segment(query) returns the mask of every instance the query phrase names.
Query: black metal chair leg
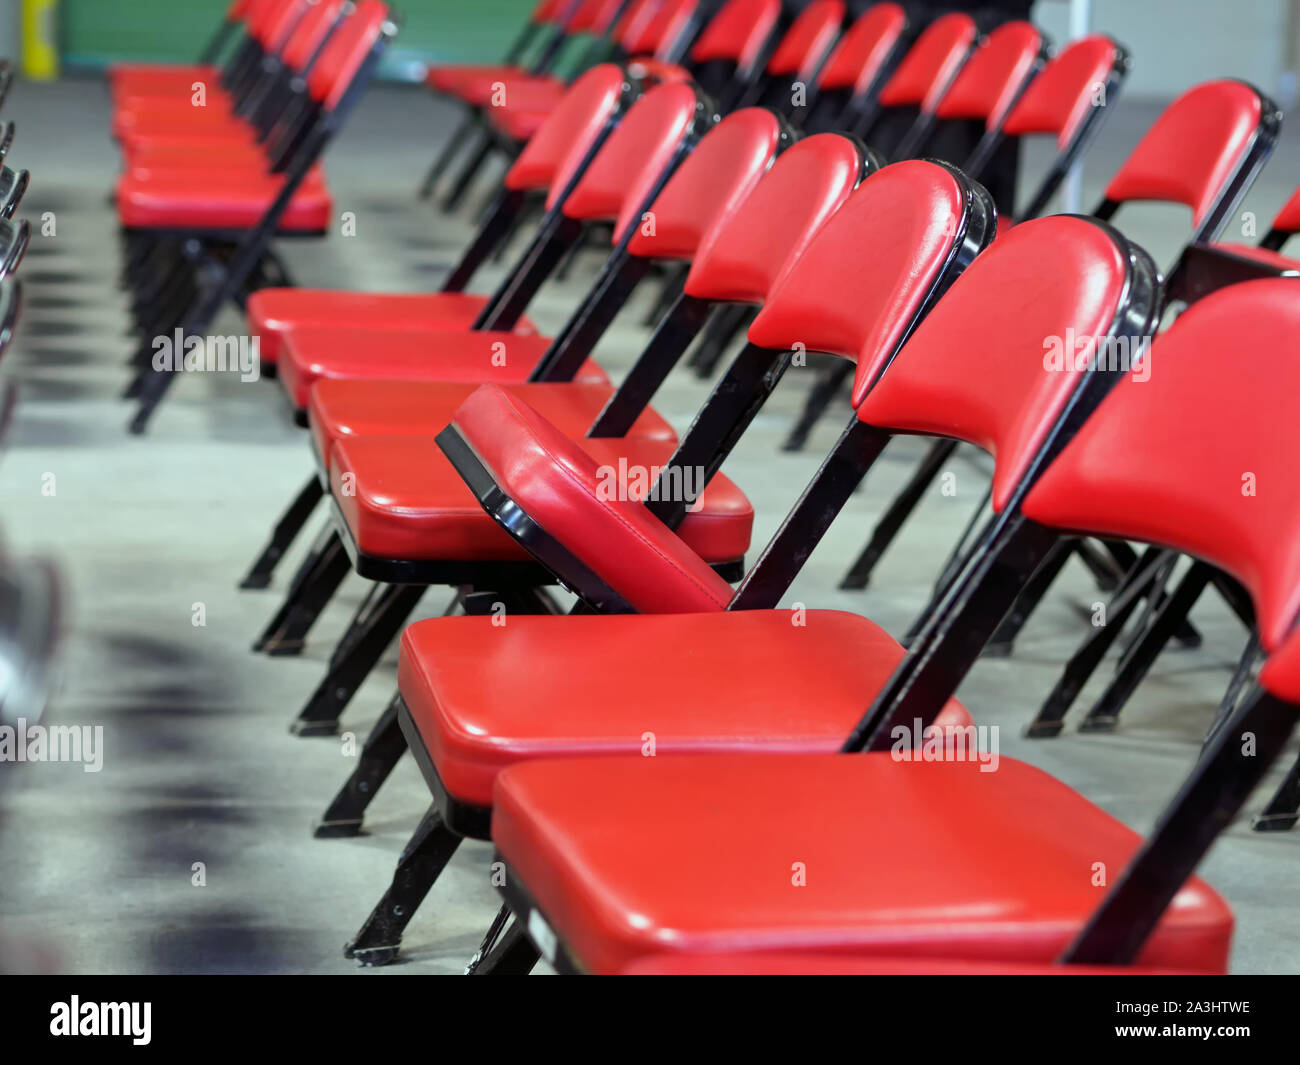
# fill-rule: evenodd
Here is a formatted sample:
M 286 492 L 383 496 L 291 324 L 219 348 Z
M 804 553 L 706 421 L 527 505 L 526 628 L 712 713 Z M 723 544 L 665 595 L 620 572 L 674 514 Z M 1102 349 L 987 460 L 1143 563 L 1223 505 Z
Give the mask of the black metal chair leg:
M 1030 738 L 1054 737 L 1062 730 L 1064 717 L 1077 697 L 1133 615 L 1138 603 L 1146 594 L 1165 554 L 1161 549 L 1152 547 L 1147 550 L 1106 607 L 1105 622 L 1094 630 L 1070 659 L 1053 689 L 1026 730 L 1026 736 Z
M 851 377 L 855 368 L 853 363 L 847 360 L 839 360 L 824 371 L 810 390 L 803 409 L 790 435 L 782 446 L 784 451 L 800 451 L 805 445 L 812 430 L 845 384 Z
M 1015 640 L 1066 564 L 1075 552 L 1076 541 L 1062 541 L 1056 545 L 1023 588 L 997 630 L 986 646 L 984 653 L 991 657 L 1009 657 L 1014 649 Z
M 317 838 L 334 838 L 357 835 L 360 831 L 365 810 L 402 755 L 408 747 L 398 721 L 401 698 L 399 693 L 394 697 L 369 734 L 360 753 L 356 767 L 314 828 L 313 835 Z
M 313 475 L 295 497 L 275 526 L 270 540 L 239 584 L 240 589 L 263 589 L 269 586 L 275 568 L 298 534 L 307 522 L 324 494 L 323 487 L 318 477 Z
M 321 552 L 311 571 L 297 588 L 291 590 L 284 603 L 254 645 L 254 650 L 260 650 L 272 656 L 296 655 L 301 652 L 308 632 L 351 569 L 351 564 L 340 538 L 335 533 Z
M 435 806 L 430 806 L 401 856 L 389 887 L 357 934 L 345 948 L 344 955 L 366 966 L 384 965 L 393 960 L 399 950 L 402 934 L 414 913 L 459 846 L 462 838 L 446 828 Z
M 1156 612 L 1150 624 L 1132 647 L 1120 669 L 1080 725 L 1080 731 L 1092 732 L 1112 730 L 1124 705 L 1209 582 L 1212 570 L 1208 565 L 1198 562 L 1193 564 L 1173 591 Z
M 540 959 L 540 954 L 517 919 L 510 919 L 509 907 L 503 906 L 478 951 L 466 969 L 466 975 L 520 976 L 529 974 Z M 510 920 L 508 926 L 504 926 L 503 918 Z
M 868 543 L 841 582 L 840 589 L 855 590 L 865 589 L 875 565 L 896 536 L 946 462 L 956 449 L 957 441 L 945 439 L 934 443 L 904 488 L 894 498 L 889 507 L 876 525 Z
M 420 186 L 418 197 L 423 201 L 431 198 L 438 182 L 464 146 L 465 139 L 478 125 L 477 115 L 471 112 L 464 116 L 461 123 L 452 134 L 435 160 Z
M 442 202 L 441 209 L 445 214 L 454 213 L 460 206 L 476 178 L 489 157 L 494 147 L 494 142 L 490 136 L 484 136 L 480 145 L 470 157 L 455 179 L 451 188 Z
M 331 653 L 328 662 L 328 668 L 333 669 L 344 659 L 358 640 L 363 637 L 368 630 L 369 621 L 388 586 L 378 583 L 371 583 L 352 620 Z
M 1250 637 L 1235 669 L 1233 676 L 1216 712 L 1215 717 L 1203 740 L 1203 749 L 1209 749 L 1218 730 L 1231 715 L 1240 701 L 1242 694 L 1263 656 L 1257 632 L 1252 630 Z
M 1262 813 L 1253 820 L 1252 828 L 1257 831 L 1286 831 L 1293 827 L 1300 818 L 1300 757 L 1292 766 L 1278 789 Z
M 365 631 L 356 638 L 346 654 L 328 670 L 326 675 L 291 726 L 291 732 L 300 736 L 330 735 L 336 732 L 338 719 L 361 684 L 404 625 L 427 588 L 423 585 L 389 585 L 381 593 L 367 619 Z

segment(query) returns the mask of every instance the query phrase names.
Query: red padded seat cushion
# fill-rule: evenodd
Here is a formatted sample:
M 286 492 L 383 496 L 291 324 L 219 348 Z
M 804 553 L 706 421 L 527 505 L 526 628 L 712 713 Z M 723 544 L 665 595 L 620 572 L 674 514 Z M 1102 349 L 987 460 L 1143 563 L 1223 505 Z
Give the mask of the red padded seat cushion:
M 411 294 L 371 293 L 299 288 L 266 288 L 253 293 L 246 304 L 250 334 L 260 338 L 261 359 L 266 362 L 278 362 L 283 332 L 296 327 L 361 328 L 377 331 L 433 331 L 469 329 L 491 297 L 472 293 L 425 293 Z M 523 335 L 536 334 L 536 327 L 525 317 L 515 331 Z
M 706 752 L 835 753 L 903 657 L 903 648 L 879 626 L 857 615 L 836 611 L 761 611 L 660 615 L 512 616 L 503 627 L 488 618 L 437 618 L 407 626 L 401 641 L 399 689 L 445 787 L 459 801 L 488 808 L 496 775 L 513 763 L 541 758 L 621 754 L 637 756 L 652 742 L 656 756 Z M 938 718 L 939 727 L 972 725 L 965 709 L 952 700 Z
M 513 878 L 535 900 L 547 922 L 586 971 L 620 972 L 644 957 L 748 950 L 834 957 L 953 958 L 1000 963 L 1050 963 L 1060 955 L 1104 897 L 1099 874 L 1112 886 L 1142 838 L 1078 793 L 1032 766 L 1004 756 L 988 774 L 972 761 L 897 761 L 885 753 L 863 755 L 788 755 L 757 761 L 752 754 L 543 760 L 511 767 L 497 776 L 491 834 Z M 1233 922 L 1225 901 L 1198 878 L 1183 886 L 1136 961 L 1145 967 L 1225 971 Z M 805 887 L 792 882 L 802 869 Z
M 545 337 L 469 331 L 374 331 L 358 327 L 330 328 L 302 326 L 285 332 L 279 365 L 280 382 L 296 410 L 307 408 L 312 385 L 320 379 L 441 381 L 471 383 L 524 383 L 552 342 Z M 596 364 L 588 360 L 580 371 L 578 380 L 608 382 L 608 378 Z
M 193 230 L 244 230 L 252 228 L 261 221 L 283 186 L 283 178 L 245 172 L 232 182 L 229 176 L 218 173 L 201 176 L 195 171 L 159 172 L 144 180 L 128 173 L 119 180 L 116 195 L 119 221 L 124 227 Z M 333 210 L 332 200 L 323 183 L 304 183 L 294 194 L 279 226 L 281 231 L 323 232 L 329 227 Z
M 322 379 L 312 386 L 308 408 L 309 422 L 318 456 L 328 456 L 334 443 L 343 438 L 357 436 L 433 436 L 451 422 L 457 408 L 478 385 L 448 382 Z M 590 381 L 527 383 L 505 386 L 570 437 L 584 437 L 614 391 L 611 385 Z M 652 408 L 644 410 L 626 435 L 676 442 L 676 435 L 671 425 Z

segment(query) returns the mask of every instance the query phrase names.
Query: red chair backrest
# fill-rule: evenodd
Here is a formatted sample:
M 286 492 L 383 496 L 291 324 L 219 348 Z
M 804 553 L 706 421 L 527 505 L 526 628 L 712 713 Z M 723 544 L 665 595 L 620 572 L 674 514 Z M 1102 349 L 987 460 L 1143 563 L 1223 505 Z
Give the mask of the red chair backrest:
M 294 30 L 281 53 L 282 60 L 288 68 L 301 72 L 316 54 L 332 31 L 345 5 L 345 0 L 319 0 L 303 17 Z
M 943 16 L 931 23 L 907 52 L 898 68 L 881 89 L 879 101 L 885 107 L 913 106 L 927 112 L 932 111 L 965 61 L 976 38 L 976 27 L 973 19 L 966 14 L 955 13 Z
M 699 101 L 694 88 L 685 82 L 658 85 L 639 98 L 612 132 L 564 202 L 562 210 L 566 216 L 583 221 L 617 220 L 613 242 L 620 242 L 628 225 L 639 220 L 639 209 L 678 150 L 697 113 Z M 562 190 L 553 186 L 547 206 L 554 206 Z
M 1032 75 L 1042 50 L 1043 38 L 1033 25 L 1024 21 L 1014 21 L 1003 24 L 981 41 L 940 101 L 935 114 L 941 119 L 981 119 L 989 130 L 997 127 Z
M 864 162 L 859 148 L 850 139 L 838 134 L 820 134 L 804 139 L 781 155 L 732 216 L 710 233 L 687 278 L 685 290 L 688 295 L 708 300 L 762 303 L 822 225 L 841 207 L 861 179 Z
M 1247 155 L 1261 122 L 1263 106 L 1259 93 L 1246 82 L 1219 80 L 1201 84 L 1182 94 L 1166 107 L 1106 187 L 1105 198 L 1118 203 L 1153 200 L 1183 203 L 1192 209 L 1195 224 L 1199 225 Z
M 318 0 L 288 0 L 278 7 L 274 16 L 266 23 L 265 44 L 268 50 L 279 52 L 286 44 L 300 20 L 304 18 L 310 5 Z
M 1060 150 L 1067 147 L 1081 127 L 1090 110 L 1101 102 L 1099 95 L 1104 89 L 1120 53 L 1118 45 L 1110 38 L 1103 35 L 1093 35 L 1073 42 L 1049 60 L 1008 114 L 1002 128 L 1006 135 L 1055 134 Z
M 585 0 L 577 11 L 569 27 L 569 32 L 573 34 L 585 34 L 603 35 L 610 29 L 622 5 L 623 0 Z
M 780 42 L 767 65 L 766 74 L 775 77 L 793 77 L 809 80 L 816 74 L 841 31 L 846 14 L 844 0 L 814 0 L 798 16 Z
M 644 0 L 630 9 L 615 32 L 617 42 L 628 56 L 652 56 L 666 58 L 674 54 L 675 47 L 688 29 L 697 9 L 699 0 Z
M 865 179 L 842 207 L 823 226 L 771 294 L 748 331 L 749 341 L 771 350 L 810 350 L 860 360 L 859 375 L 867 381 L 875 378 L 924 305 L 936 280 L 962 237 L 966 194 L 952 170 L 927 161 L 907 161 L 887 166 Z
M 1273 228 L 1286 233 L 1300 232 L 1300 188 L 1297 188 L 1276 215 L 1273 222 Z
M 730 114 L 704 136 L 657 197 L 650 210 L 652 226 L 643 224 L 628 246 L 631 254 L 643 258 L 692 260 L 705 244 L 709 233 L 730 218 L 762 178 L 777 151 L 782 126 L 773 113 L 763 108 L 747 108 Z
M 1300 421 L 1295 414 L 1296 395 L 1300 395 L 1300 282 L 1294 279 L 1268 279 L 1229 286 L 1191 305 L 1151 346 L 1149 367 L 1122 378 L 1030 492 L 1022 509 L 1030 517 L 1049 526 L 1154 542 L 1197 556 L 1231 573 L 1247 588 L 1255 604 L 1257 628 L 1265 651 L 1280 646 L 1300 609 L 1300 479 L 1295 476 L 1295 456 L 1300 453 Z M 1249 358 L 1224 360 L 1234 352 L 1249 352 Z
M 1106 225 L 1075 216 L 1055 216 L 1021 223 L 983 252 L 937 303 L 874 386 L 861 397 L 862 377 L 854 384 L 859 419 L 879 428 L 954 438 L 975 444 L 994 455 L 993 506 L 1000 511 L 1026 474 L 1032 460 L 1080 381 L 1077 372 L 1046 370 L 1050 338 L 1088 340 L 1108 335 L 1127 284 L 1127 262 Z M 1121 451 L 1112 456 L 1122 462 L 1130 453 Z
M 307 89 L 312 98 L 327 110 L 337 107 L 377 41 L 389 17 L 388 5 L 381 0 L 360 0 L 353 11 L 329 38 L 307 78 Z
M 568 90 L 555 110 L 527 143 L 505 176 L 505 186 L 513 191 L 564 189 L 616 110 L 624 88 L 624 70 L 615 64 L 601 64 L 585 72 Z
M 691 50 L 690 57 L 693 62 L 730 61 L 743 70 L 750 70 L 757 63 L 767 41 L 778 25 L 781 14 L 781 0 L 728 0 L 710 20 Z
M 874 6 L 856 20 L 833 51 L 818 79 L 822 90 L 850 90 L 852 95 L 862 94 L 871 86 L 894 50 L 906 29 L 907 21 L 903 8 L 897 3 L 881 3 Z

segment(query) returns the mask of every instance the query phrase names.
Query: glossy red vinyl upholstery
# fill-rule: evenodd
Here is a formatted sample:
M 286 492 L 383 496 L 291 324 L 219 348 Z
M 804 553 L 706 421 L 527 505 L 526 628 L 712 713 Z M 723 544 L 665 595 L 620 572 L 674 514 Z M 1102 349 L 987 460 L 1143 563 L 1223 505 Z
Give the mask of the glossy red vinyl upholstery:
M 333 379 L 318 379 L 310 390 L 308 417 L 316 454 L 327 459 L 335 443 L 348 437 L 415 436 L 431 439 L 449 423 L 460 405 L 480 383 L 460 384 L 453 382 Z M 523 383 L 502 385 L 512 394 L 517 395 L 568 436 L 578 439 L 584 437 L 614 391 L 608 383 L 580 378 L 560 383 Z M 626 435 L 675 442 L 676 432 L 651 406 L 636 419 Z
M 497 776 L 491 833 L 513 884 L 524 886 L 550 927 L 585 972 L 615 973 L 652 958 L 749 951 L 797 956 L 961 959 L 999 964 L 1051 964 L 1099 904 L 1098 863 L 1115 876 L 1136 849 L 1141 837 L 1071 789 L 1030 765 L 1002 756 L 994 773 L 968 761 L 900 762 L 884 753 L 857 755 L 790 755 L 755 761 L 753 754 L 543 760 L 510 767 Z M 1143 967 L 1224 972 L 1233 922 L 1225 902 L 1198 878 L 1185 884 L 1137 959 Z
M 430 293 L 408 294 L 367 293 L 291 288 L 261 289 L 250 296 L 246 307 L 250 334 L 259 339 L 262 361 L 274 363 L 279 360 L 284 336 L 292 329 L 331 330 L 353 329 L 371 332 L 420 332 L 468 330 L 487 304 L 489 296 L 469 293 Z M 522 336 L 534 336 L 537 328 L 525 317 L 516 332 Z
M 972 17 L 963 13 L 953 13 L 939 17 L 926 28 L 904 57 L 898 68 L 881 89 L 879 101 L 885 107 L 914 106 L 926 112 L 934 110 L 951 82 L 966 60 L 976 39 L 976 27 Z
M 984 121 L 987 129 L 996 129 L 1032 74 L 1043 45 L 1042 36 L 1031 23 L 1013 20 L 1000 26 L 980 42 L 939 103 L 935 113 L 941 119 L 972 119 Z
M 699 100 L 693 86 L 683 83 L 658 85 L 639 99 L 608 139 L 563 205 L 563 212 L 568 217 L 583 221 L 615 220 L 614 243 L 620 242 L 629 225 L 640 221 L 639 210 L 672 160 L 697 112 Z
M 1026 222 L 1012 229 L 969 267 L 924 320 L 875 387 L 860 374 L 853 391 L 861 421 L 895 431 L 944 435 L 972 442 L 994 455 L 993 506 L 1001 510 L 1079 381 L 1075 370 L 1047 372 L 1048 341 L 1072 335 L 1084 341 L 1109 333 L 1126 281 L 1125 261 L 1104 228 L 1079 217 L 1055 216 Z
M 262 220 L 283 187 L 284 179 L 251 171 L 236 175 L 215 172 L 202 179 L 195 171 L 163 171 L 144 176 L 126 174 L 119 180 L 116 195 L 119 222 L 126 227 L 189 230 L 244 230 L 254 227 Z M 280 231 L 324 232 L 330 225 L 334 203 L 323 183 L 304 183 L 295 193 L 279 225 Z
M 527 553 L 487 515 L 431 437 L 366 437 L 344 439 L 335 445 L 330 461 L 331 490 L 352 536 L 362 553 L 384 558 L 411 561 L 513 561 L 527 559 Z M 682 550 L 714 562 L 735 562 L 749 548 L 753 509 L 736 486 L 720 475 L 707 487 L 699 510 L 689 514 L 680 531 Z M 571 441 L 568 446 L 594 467 L 622 468 L 649 467 L 666 464 L 674 448 L 672 441 L 638 438 Z M 634 494 L 639 488 L 635 477 L 627 487 Z M 730 588 L 714 575 L 723 588 Z
M 819 77 L 819 87 L 825 90 L 849 90 L 854 96 L 865 92 L 880 73 L 902 36 L 907 24 L 906 16 L 901 5 L 894 3 L 880 3 L 874 5 L 855 21 L 836 46 Z
M 1236 576 L 1252 595 L 1262 647 L 1267 651 L 1279 646 L 1300 610 L 1300 485 L 1292 470 L 1300 444 L 1300 424 L 1292 408 L 1300 381 L 1295 338 L 1300 335 L 1300 280 L 1272 278 L 1229 286 L 1193 304 L 1152 344 L 1148 378 L 1121 380 L 1027 496 L 1023 509 L 1029 517 L 1054 527 L 1082 529 L 1171 546 L 1210 562 Z M 1224 351 L 1247 351 L 1251 357 L 1223 365 Z M 1220 386 L 1225 373 L 1233 377 L 1231 389 Z M 1115 456 L 1140 456 L 1140 461 L 1115 461 Z
M 716 61 L 731 61 L 741 70 L 750 70 L 756 65 L 768 40 L 777 27 L 781 14 L 781 0 L 728 0 L 709 21 L 691 49 L 690 58 L 695 63 L 706 63 Z
M 768 953 L 737 950 L 728 952 L 692 954 L 684 956 L 661 955 L 635 960 L 620 974 L 644 976 L 687 975 L 764 975 L 965 976 L 1137 976 L 1208 975 L 1206 970 L 1178 971 L 1137 966 L 1081 966 L 1047 963 L 1006 962 L 1002 963 L 966 960 L 829 956 L 812 952 Z
M 867 177 L 833 218 L 823 227 L 774 290 L 747 332 L 750 342 L 774 350 L 804 349 L 856 359 L 861 355 L 860 377 L 872 380 L 897 345 L 953 252 L 964 214 L 963 191 L 950 170 L 926 161 L 905 161 L 888 166 Z M 861 254 L 865 241 L 874 247 L 870 255 Z
M 1258 93 L 1246 83 L 1228 80 L 1206 82 L 1183 93 L 1163 111 L 1106 187 L 1105 197 L 1111 201 L 1164 200 L 1185 204 L 1192 209 L 1195 224 L 1199 224 L 1221 192 L 1224 185 L 1249 150 L 1261 119 L 1262 104 Z
M 839 35 L 846 13 L 844 0 L 814 0 L 803 9 L 782 38 L 767 64 L 764 72 L 770 77 L 789 77 L 810 80 L 817 73 Z
M 452 423 L 499 485 L 537 524 L 601 577 L 633 607 L 643 612 L 719 610 L 731 599 L 732 588 L 639 501 L 607 498 L 609 479 L 602 475 L 602 464 L 520 400 L 494 385 L 484 385 L 460 406 Z
M 504 629 L 485 618 L 428 619 L 407 627 L 402 638 L 398 680 L 403 699 L 448 792 L 462 803 L 489 808 L 496 774 L 513 764 L 540 758 L 613 755 L 639 756 L 652 733 L 656 758 L 691 753 L 834 753 L 905 653 L 895 640 L 868 619 L 841 611 L 765 611 L 514 617 Z M 936 721 L 940 729 L 973 724 L 967 712 L 954 699 Z M 653 683 L 626 684 L 647 661 L 656 663 Z M 580 659 L 589 671 L 586 684 L 573 685 L 575 663 Z
M 1048 61 L 1007 115 L 1002 128 L 1007 135 L 1055 134 L 1058 148 L 1064 149 L 1072 140 L 1092 107 L 1098 87 L 1104 86 L 1119 54 L 1114 41 L 1103 35 L 1092 35 L 1070 43 Z
M 363 326 L 349 327 L 296 325 L 282 336 L 284 343 L 278 363 L 280 383 L 296 411 L 307 407 L 312 386 L 319 380 L 366 380 L 457 382 L 524 382 L 552 342 L 548 338 L 532 335 L 455 330 L 420 332 L 390 330 L 372 331 Z M 588 361 L 579 372 L 579 381 L 608 383 L 608 376 L 595 364 Z
M 761 303 L 807 245 L 809 238 L 841 207 L 860 179 L 863 164 L 859 151 L 849 139 L 836 134 L 820 134 L 805 138 L 781 156 L 743 204 L 743 209 L 713 230 L 691 268 L 685 286 L 686 294 L 702 299 L 754 303 Z

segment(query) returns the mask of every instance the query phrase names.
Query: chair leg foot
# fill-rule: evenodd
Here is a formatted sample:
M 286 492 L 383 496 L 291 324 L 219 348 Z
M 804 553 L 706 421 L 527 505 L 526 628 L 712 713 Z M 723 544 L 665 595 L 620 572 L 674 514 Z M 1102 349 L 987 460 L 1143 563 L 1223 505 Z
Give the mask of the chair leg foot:
M 389 887 L 357 934 L 344 948 L 344 956 L 366 966 L 387 965 L 397 956 L 405 927 L 460 844 L 461 839 L 444 825 L 436 807 L 431 806 L 401 856 Z

